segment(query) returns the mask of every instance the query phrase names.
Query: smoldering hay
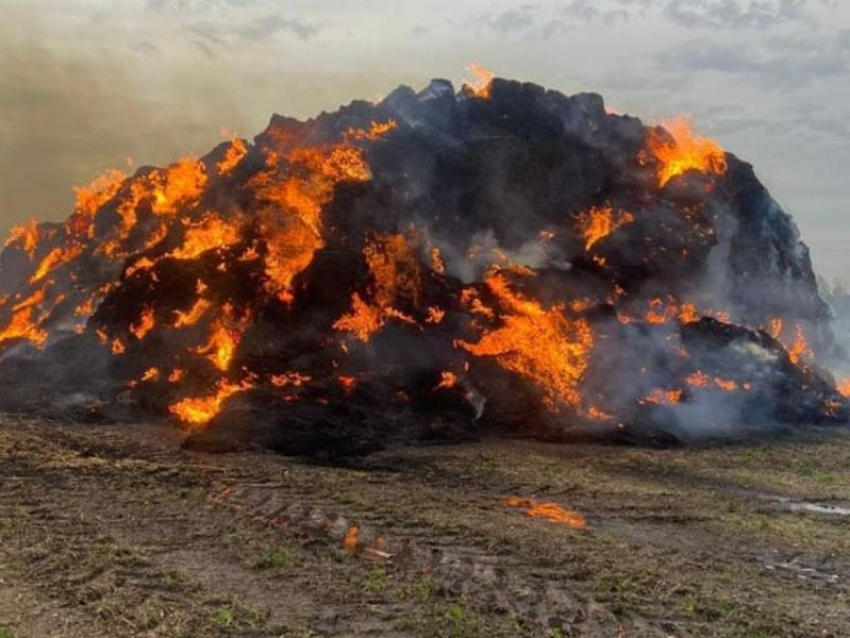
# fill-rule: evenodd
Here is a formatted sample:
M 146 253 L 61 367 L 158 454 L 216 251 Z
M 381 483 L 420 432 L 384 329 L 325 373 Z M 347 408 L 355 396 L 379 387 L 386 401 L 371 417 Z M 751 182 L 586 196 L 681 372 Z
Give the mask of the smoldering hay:
M 792 220 L 770 196 L 747 164 L 679 121 L 649 127 L 634 117 L 607 112 L 598 94 L 567 96 L 529 84 L 490 78 L 459 90 L 438 79 L 420 92 L 402 86 L 378 104 L 359 101 L 306 122 L 275 115 L 255 140 L 229 139 L 203 158 L 183 158 L 168 167 L 143 167 L 131 176 L 113 170 L 77 190 L 77 207 L 64 223 L 29 223 L 13 230 L 0 259 L 0 409 L 81 420 L 169 419 L 190 431 L 189 446 L 221 451 L 256 446 L 293 454 L 343 455 L 367 452 L 389 444 L 496 434 L 567 440 L 582 437 L 671 442 L 742 436 L 849 421 L 850 404 L 825 364 L 846 357 L 831 337 L 830 309 L 819 296 L 808 252 Z

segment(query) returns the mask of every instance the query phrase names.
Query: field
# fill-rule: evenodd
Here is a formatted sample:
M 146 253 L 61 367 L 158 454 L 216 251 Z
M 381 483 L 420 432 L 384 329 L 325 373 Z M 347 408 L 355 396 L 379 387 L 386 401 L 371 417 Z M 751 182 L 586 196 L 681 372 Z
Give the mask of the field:
M 850 628 L 850 434 L 823 432 L 757 445 L 665 450 L 595 445 L 564 445 L 501 440 L 390 451 L 341 468 L 263 454 L 205 455 L 180 449 L 181 433 L 164 425 L 78 425 L 5 417 L 0 424 L 0 638 L 348 636 L 397 637 L 594 636 L 619 638 L 707 636 L 748 638 L 849 636 Z M 510 496 L 531 497 L 582 513 L 588 525 L 582 530 L 532 517 L 504 502 Z

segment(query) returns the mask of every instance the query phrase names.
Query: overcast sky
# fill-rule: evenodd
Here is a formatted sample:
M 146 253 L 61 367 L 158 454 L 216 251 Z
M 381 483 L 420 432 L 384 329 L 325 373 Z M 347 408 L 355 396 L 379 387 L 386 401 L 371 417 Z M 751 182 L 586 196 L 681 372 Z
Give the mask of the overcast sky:
M 828 276 L 850 276 L 850 175 L 850 0 L 565 0 L 523 4 L 488 0 L 284 0 L 0 0 L 0 231 L 25 218 L 64 219 L 71 210 L 71 185 L 85 182 L 95 173 L 113 166 L 165 163 L 182 155 L 204 153 L 219 141 L 222 128 L 250 138 L 264 127 L 273 112 L 305 118 L 356 98 L 378 99 L 401 83 L 421 87 L 433 76 L 463 81 L 466 65 L 475 60 L 506 78 L 531 81 L 566 92 L 597 91 L 611 108 L 651 121 L 685 113 L 693 115 L 697 127 L 755 166 L 758 174 L 800 226 L 805 241 L 812 247 L 817 269 Z

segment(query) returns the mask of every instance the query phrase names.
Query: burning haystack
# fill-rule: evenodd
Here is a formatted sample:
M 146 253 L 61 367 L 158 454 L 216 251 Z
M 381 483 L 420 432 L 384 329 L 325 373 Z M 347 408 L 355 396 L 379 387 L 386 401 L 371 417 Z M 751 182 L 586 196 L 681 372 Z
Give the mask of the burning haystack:
M 751 167 L 679 122 L 649 128 L 633 117 L 610 114 L 597 94 L 567 96 L 532 85 L 496 79 L 456 92 L 449 82 L 436 80 L 420 93 L 402 86 L 377 105 L 360 101 L 307 122 L 276 116 L 253 143 L 233 138 L 202 158 L 185 158 L 165 168 L 142 168 L 131 177 L 114 170 L 78 190 L 76 210 L 64 223 L 30 223 L 14 229 L 2 254 L 0 326 L 0 407 L 102 419 L 172 418 L 193 431 L 190 441 L 211 450 L 250 443 L 289 453 L 358 453 L 395 441 L 461 436 L 477 431 L 552 437 L 617 436 L 686 440 L 798 424 L 847 422 L 850 411 L 835 379 L 815 363 L 833 349 L 828 308 L 818 295 L 809 257 L 792 221 L 757 180 Z

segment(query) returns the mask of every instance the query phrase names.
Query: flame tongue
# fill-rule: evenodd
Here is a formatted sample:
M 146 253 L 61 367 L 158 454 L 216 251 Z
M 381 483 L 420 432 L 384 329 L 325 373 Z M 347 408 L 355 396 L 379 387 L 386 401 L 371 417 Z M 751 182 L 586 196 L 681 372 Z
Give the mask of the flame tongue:
M 485 331 L 477 343 L 459 342 L 461 347 L 475 356 L 495 358 L 501 366 L 530 379 L 542 390 L 545 404 L 553 408 L 563 404 L 578 406 L 582 401 L 577 387 L 588 365 L 588 356 L 594 341 L 593 333 L 586 319 L 569 319 L 561 305 L 546 309 L 538 303 L 511 291 L 504 275 L 495 270 L 485 281 L 501 307 L 499 314 L 501 326 Z

